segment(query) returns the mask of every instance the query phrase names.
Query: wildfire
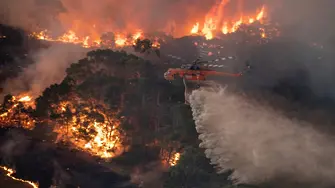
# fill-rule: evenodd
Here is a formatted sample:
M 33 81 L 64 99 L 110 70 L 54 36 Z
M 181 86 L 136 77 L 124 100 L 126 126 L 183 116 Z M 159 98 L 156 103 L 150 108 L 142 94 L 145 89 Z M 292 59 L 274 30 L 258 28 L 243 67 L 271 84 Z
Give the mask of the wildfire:
M 214 6 L 210 12 L 207 15 L 204 22 L 202 29 L 200 31 L 199 22 L 196 23 L 191 30 L 191 34 L 200 34 L 206 37 L 207 40 L 213 39 L 215 34 L 216 33 L 220 32 L 223 34 L 227 34 L 236 32 L 241 25 L 246 24 L 251 24 L 257 21 L 262 22 L 265 17 L 265 7 L 263 6 L 259 12 L 258 12 L 253 16 L 245 16 L 241 15 L 237 20 L 228 21 L 224 19 L 221 15 L 220 10 L 226 4 L 226 0 L 222 0 L 220 4 L 216 6 Z M 220 20 L 224 20 L 225 21 L 220 21 Z M 263 36 L 261 37 L 265 37 L 265 35 Z
M 261 36 L 262 38 L 266 38 L 266 34 L 264 28 L 260 28 L 259 31 L 260 29 Z
M 17 178 L 12 175 L 15 173 L 15 170 L 12 169 L 4 166 L 0 166 L 0 168 L 7 172 L 6 176 L 7 176 L 16 181 L 18 181 L 29 184 L 30 186 L 34 188 L 38 188 L 39 187 L 38 184 L 31 181 L 29 181 Z
M 170 158 L 169 162 L 170 166 L 174 166 L 177 165 L 177 164 L 180 159 L 180 153 L 176 152 L 178 153 L 174 153 L 172 157 Z
M 0 126 L 3 127 L 13 126 L 20 127 L 27 129 L 33 129 L 35 125 L 35 121 L 32 117 L 31 119 L 30 113 L 33 109 L 34 105 L 34 101 L 32 99 L 29 95 L 21 95 L 16 97 L 14 96 L 9 96 L 5 99 L 4 103 L 0 108 Z
M 134 45 L 136 40 L 143 37 L 143 35 L 142 31 L 139 31 L 127 37 L 126 36 L 121 34 L 117 34 L 115 39 L 115 43 L 117 47 L 129 46 Z
M 71 30 L 64 34 L 58 37 L 54 38 L 50 37 L 47 30 L 46 30 L 39 32 L 35 32 L 30 35 L 31 36 L 40 40 L 50 41 L 55 42 L 69 43 L 76 44 L 80 45 L 86 48 L 97 47 L 101 47 L 103 41 L 99 38 L 94 38 L 90 36 L 78 37 L 76 33 L 75 32 Z M 116 33 L 111 39 L 107 45 L 108 47 L 113 48 L 113 47 L 120 48 L 127 46 L 131 46 L 136 43 L 134 42 L 138 39 L 141 39 L 146 38 L 141 30 L 137 31 L 132 34 Z M 158 41 L 158 39 L 154 39 L 153 42 L 153 46 L 155 47 L 159 47 L 160 45 Z
M 31 36 L 41 40 L 77 44 L 86 48 L 95 47 L 121 48 L 127 46 L 132 46 L 137 39 L 144 39 L 148 37 L 144 35 L 143 31 L 140 27 L 136 30 L 127 31 L 113 30 L 109 28 L 102 29 L 94 23 L 87 24 L 86 21 L 80 20 L 75 20 L 70 28 L 63 34 L 54 38 L 51 32 L 47 30 L 32 33 Z M 233 33 L 237 31 L 241 25 L 245 24 L 247 25 L 252 24 L 257 21 L 263 23 L 266 13 L 264 4 L 254 15 L 247 15 L 243 13 L 238 13 L 239 16 L 234 18 L 229 18 L 223 14 L 225 11 L 225 6 L 230 2 L 227 0 L 216 0 L 219 2 L 203 17 L 202 21 L 189 22 L 194 23 L 192 28 L 186 27 L 179 27 L 184 31 L 178 34 L 182 33 L 185 35 L 200 35 L 209 40 L 214 38 L 218 33 L 226 34 Z M 111 39 L 106 40 L 101 38 L 107 33 L 113 33 Z M 83 34 L 80 29 L 82 29 L 89 32 L 91 34 Z M 154 47 L 159 47 L 160 45 L 156 40 L 154 43 Z M 266 37 L 266 35 L 262 33 L 262 37 Z M 104 44 L 107 40 L 108 44 Z M 157 31 L 161 31 L 159 28 Z M 80 27 L 78 25 L 83 26 L 79 28 Z M 170 33 L 166 31 L 166 33 Z
M 70 30 L 64 34 L 58 37 L 54 38 L 50 37 L 47 30 L 42 30 L 44 31 L 37 32 L 33 32 L 31 35 L 31 36 L 36 38 L 42 40 L 57 42 L 69 43 L 82 45 L 82 46 L 86 48 L 93 47 L 97 47 L 99 46 L 101 42 L 100 39 L 96 39 L 89 37 L 91 36 L 78 37 L 76 33 L 74 31 Z
M 115 116 L 116 114 L 110 111 L 104 104 L 100 104 L 96 101 L 92 100 L 88 101 L 82 101 L 77 96 L 72 103 L 72 101 L 64 101 L 58 104 L 53 104 L 51 114 L 55 115 L 53 120 L 57 123 L 53 131 L 57 133 L 57 141 L 67 141 L 73 144 L 77 148 L 99 157 L 104 158 L 111 158 L 121 154 L 125 148 L 122 144 L 120 125 L 120 121 Z M 20 127 L 32 130 L 35 126 L 35 121 L 32 117 L 32 113 L 35 105 L 33 99 L 28 95 L 21 95 L 17 96 L 6 96 L 4 102 L 1 107 L 0 116 L 0 127 Z
M 120 122 L 115 118 L 115 114 L 108 111 L 105 106 L 96 104 L 95 102 L 89 103 L 78 100 L 74 102 L 65 101 L 60 104 L 55 106 L 55 113 L 60 115 L 62 117 L 57 121 L 57 125 L 54 130 L 58 135 L 57 141 L 61 140 L 68 141 L 77 148 L 86 151 L 95 156 L 98 156 L 102 158 L 110 158 L 122 154 L 125 148 L 122 144 L 121 136 L 121 132 L 119 129 Z
M 177 164 L 180 159 L 181 153 L 174 151 L 169 151 L 171 152 L 167 151 L 169 150 L 161 149 L 160 156 L 162 160 L 162 163 L 165 165 L 169 166 L 169 167 L 177 165 Z
M 33 99 L 31 97 L 27 95 L 27 96 L 20 97 L 18 100 L 20 102 L 29 102 Z
M 193 27 L 191 30 L 191 34 L 195 34 L 198 33 L 199 29 L 199 23 L 197 22 Z

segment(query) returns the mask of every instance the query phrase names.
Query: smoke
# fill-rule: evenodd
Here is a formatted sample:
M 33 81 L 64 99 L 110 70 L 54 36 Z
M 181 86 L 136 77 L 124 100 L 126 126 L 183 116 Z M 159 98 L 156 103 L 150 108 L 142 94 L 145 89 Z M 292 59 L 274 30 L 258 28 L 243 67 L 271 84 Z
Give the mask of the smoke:
M 268 183 L 272 186 L 276 185 L 280 187 L 325 187 L 335 185 L 334 178 L 335 162 L 333 158 L 335 151 L 333 133 L 328 130 L 333 123 L 332 115 L 327 114 L 326 110 L 329 106 L 333 107 L 334 93 L 333 69 L 335 56 L 333 55 L 334 45 L 334 27 L 328 20 L 334 17 L 331 9 L 333 1 L 325 0 L 321 2 L 309 1 L 274 1 L 268 1 L 272 6 L 271 17 L 280 23 L 282 37 L 276 39 L 263 46 L 246 49 L 247 53 L 239 59 L 249 59 L 253 69 L 236 83 L 237 89 L 242 89 L 245 95 L 231 93 L 221 88 L 196 90 L 190 95 L 189 100 L 201 144 L 206 150 L 205 154 L 213 164 L 219 167 L 220 172 L 231 169 L 235 169 L 231 177 L 238 183 L 263 184 Z M 283 96 L 279 97 L 274 94 L 273 90 Z M 256 96 L 249 95 L 252 91 Z M 262 96 L 266 91 L 269 95 Z M 313 43 L 318 43 L 312 47 Z
M 329 0 L 322 0 L 318 1 L 310 0 L 297 0 L 293 1 L 289 0 L 267 0 L 269 5 L 271 8 L 271 20 L 280 23 L 280 25 L 287 27 L 283 32 L 287 35 L 289 35 L 297 39 L 304 41 L 315 42 L 319 42 L 325 44 L 330 42 L 329 40 L 332 38 L 335 28 L 333 24 L 328 20 L 334 18 L 335 14 L 332 8 L 335 6 L 335 1 Z
M 152 188 L 161 188 L 163 185 L 162 178 L 164 173 L 168 171 L 167 167 L 162 165 L 161 161 L 157 161 L 159 162 L 153 162 L 148 164 L 143 167 L 135 167 L 132 173 L 131 174 L 131 179 L 130 183 L 138 185 L 141 187 Z
M 45 1 L 25 0 L 4 0 L 0 2 L 0 16 L 0 20 L 10 25 L 21 27 L 29 30 L 33 30 L 37 28 L 49 29 L 55 33 L 70 29 L 76 30 L 76 33 L 86 34 L 89 33 L 92 35 L 102 33 L 93 33 L 97 31 L 114 31 L 128 29 L 128 30 L 142 29 L 146 31 L 161 30 L 177 30 L 179 24 L 188 25 L 187 21 L 198 19 L 208 11 L 216 0 L 205 1 L 198 0 L 194 1 L 186 0 L 177 0 L 173 1 L 165 0 L 146 0 L 142 1 L 132 0 L 121 1 L 115 0 L 104 0 L 99 2 L 91 0 L 49 0 Z
M 45 88 L 49 87 L 51 84 L 58 83 L 62 81 L 66 74 L 66 70 L 70 64 L 75 63 L 79 59 L 85 56 L 87 50 L 79 46 L 66 44 L 53 44 L 47 48 L 38 51 L 33 53 L 32 57 L 35 63 L 31 65 L 24 69 L 22 73 L 16 78 L 10 80 L 5 83 L 4 88 L 4 93 L 8 93 L 17 94 L 28 91 L 32 96 L 36 97 L 41 94 Z
M 262 183 L 282 178 L 286 181 L 292 181 L 300 183 L 317 183 L 327 185 L 334 185 L 335 165 L 335 161 L 333 157 L 335 153 L 335 141 L 332 137 L 313 128 L 311 124 L 293 119 L 289 119 L 279 112 L 268 106 L 262 105 L 244 96 L 229 93 L 221 88 L 219 89 L 203 89 L 194 91 L 190 97 L 190 101 L 197 130 L 199 134 L 199 138 L 202 142 L 199 146 L 206 148 L 205 154 L 211 161 L 211 163 L 216 165 L 223 171 L 231 169 L 235 170 L 231 177 L 239 183 Z
M 64 169 L 63 168 L 57 161 L 58 160 L 53 160 L 52 163 L 53 163 L 54 171 L 53 181 L 53 185 L 58 185 L 53 187 L 57 188 L 56 187 L 58 186 L 59 187 L 66 187 L 66 183 L 70 182 L 71 177 L 69 173 Z
M 15 157 L 23 154 L 27 149 L 30 143 L 29 139 L 24 135 L 18 131 L 14 130 L 11 130 L 6 136 L 7 139 L 6 140 L 0 147 L 0 152 L 2 161 L 0 162 L 7 164 L 11 164 L 14 162 L 13 159 Z
M 133 32 L 140 28 L 146 32 L 161 31 L 167 32 L 176 36 L 181 36 L 189 32 L 193 25 L 197 22 L 202 22 L 207 14 L 215 4 L 219 4 L 222 0 L 208 0 L 204 1 L 200 0 L 144 0 L 140 1 L 136 0 L 127 0 L 123 1 L 113 0 L 103 0 L 98 2 L 93 0 L 48 0 L 44 1 L 38 0 L 4 0 L 0 2 L 0 21 L 32 31 L 34 31 L 40 28 L 47 29 L 56 35 L 60 34 L 70 29 L 76 32 L 77 35 L 99 37 L 103 32 L 112 31 L 117 32 L 124 31 Z M 226 2 L 225 9 L 221 10 L 220 14 L 226 17 L 239 16 L 245 11 L 254 11 L 260 8 L 264 0 L 254 0 L 251 2 L 244 0 L 231 0 Z

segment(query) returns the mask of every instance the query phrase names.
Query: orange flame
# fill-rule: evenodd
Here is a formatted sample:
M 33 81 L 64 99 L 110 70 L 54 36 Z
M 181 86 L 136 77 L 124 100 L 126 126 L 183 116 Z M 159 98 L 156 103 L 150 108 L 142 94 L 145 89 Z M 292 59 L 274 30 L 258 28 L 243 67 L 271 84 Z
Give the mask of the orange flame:
M 74 31 L 70 30 L 66 33 L 58 37 L 54 38 L 50 37 L 47 30 L 43 30 L 45 31 L 31 33 L 31 36 L 41 40 L 56 42 L 68 43 L 77 44 L 83 46 L 84 48 L 99 47 L 100 47 L 101 43 L 101 39 L 99 38 L 93 38 L 90 36 L 78 37 L 76 33 Z M 143 34 L 142 31 L 138 31 L 133 34 L 127 37 L 126 35 L 121 33 L 117 33 L 115 36 L 115 43 L 116 47 L 120 47 L 129 46 L 133 45 L 137 39 L 142 38 L 143 38 Z
M 262 22 L 265 16 L 265 6 L 263 6 L 259 12 L 254 16 L 246 16 L 248 17 L 241 16 L 238 20 L 227 22 L 229 21 L 223 21 L 223 23 L 220 23 L 219 20 L 225 20 L 221 17 L 220 12 L 220 10 L 218 14 L 216 10 L 217 9 L 219 9 L 228 1 L 222 0 L 220 4 L 216 7 L 214 7 L 206 17 L 204 24 L 202 28 L 201 33 L 207 40 L 213 39 L 214 35 L 214 34 L 218 32 L 217 29 L 221 27 L 221 33 L 226 34 L 233 33 L 237 31 L 239 27 L 243 24 L 251 24 L 255 22 L 255 21 L 259 21 Z M 197 22 L 192 28 L 190 33 L 193 34 L 199 33 L 199 23 Z M 262 37 L 265 37 L 265 34 L 262 34 Z
M 39 187 L 38 184 L 31 181 L 29 181 L 17 178 L 12 175 L 15 173 L 15 170 L 12 169 L 4 166 L 0 166 L 0 168 L 7 172 L 6 176 L 7 176 L 16 181 L 17 181 L 29 184 L 30 186 L 34 188 L 38 188 Z
M 115 118 L 115 113 L 110 112 L 107 107 L 92 100 L 84 102 L 77 97 L 73 102 L 69 101 L 64 101 L 58 104 L 53 104 L 52 106 L 56 114 L 60 114 L 61 118 L 60 120 L 56 119 L 56 125 L 54 128 L 54 132 L 58 133 L 58 140 L 68 141 L 74 145 L 77 148 L 87 152 L 95 156 L 98 156 L 102 158 L 111 158 L 120 154 L 127 148 L 122 145 L 121 133 L 119 128 L 120 124 L 119 120 Z M 35 126 L 35 121 L 31 116 L 26 110 L 33 107 L 35 106 L 34 101 L 29 95 L 20 95 L 16 97 L 14 96 L 4 103 L 2 106 L 0 114 L 0 127 L 19 126 L 26 129 L 33 129 Z M 22 112 L 22 108 L 27 109 Z
M 166 165 L 167 167 L 176 166 L 180 159 L 181 153 L 175 151 L 171 151 L 169 152 L 168 150 L 162 149 L 161 150 L 160 156 L 162 160 L 162 164 Z
M 18 100 L 20 102 L 29 102 L 33 99 L 31 97 L 27 95 L 27 96 L 20 97 Z
M 177 165 L 177 164 L 180 159 L 180 153 L 177 152 L 176 154 L 175 152 L 169 161 L 170 166 L 174 166 Z
M 195 34 L 199 32 L 199 22 L 197 22 L 193 27 L 191 30 L 191 34 Z
M 34 102 L 30 96 L 28 95 L 20 95 L 16 97 L 14 95 L 8 102 L 7 100 L 7 104 L 2 106 L 2 109 L 0 113 L 0 126 L 3 127 L 13 126 L 18 126 L 27 129 L 33 129 L 35 125 L 35 120 L 31 118 L 29 114 L 25 113 L 20 113 L 21 111 L 20 107 L 29 108 L 33 108 L 34 106 Z
M 74 31 L 70 30 L 64 34 L 56 38 L 53 38 L 48 35 L 48 31 L 46 30 L 44 30 L 40 32 L 34 32 L 30 35 L 38 39 L 47 41 L 58 42 L 68 43 L 79 44 L 86 48 L 99 46 L 101 42 L 100 39 L 92 39 L 88 36 L 82 37 L 78 37 Z
M 95 47 L 101 47 L 101 46 L 113 48 L 120 48 L 133 45 L 136 39 L 141 38 L 147 38 L 143 35 L 142 28 L 137 28 L 141 31 L 134 30 L 135 27 L 128 27 L 133 29 L 127 32 L 123 31 L 113 31 L 108 28 L 94 24 L 91 25 L 92 22 L 87 23 L 81 20 L 71 21 L 71 19 L 65 22 L 72 25 L 67 32 L 60 36 L 56 37 L 51 37 L 49 31 L 45 30 L 40 32 L 35 32 L 30 35 L 36 38 L 42 40 L 58 42 L 71 43 L 80 45 L 86 48 Z M 241 13 L 238 18 L 229 19 L 223 14 L 225 6 L 229 3 L 229 0 L 216 0 L 218 1 L 204 17 L 202 22 L 196 21 L 192 28 L 185 28 L 183 34 L 186 35 L 190 34 L 193 35 L 195 34 L 203 36 L 209 40 L 214 38 L 218 33 L 226 34 L 233 33 L 237 31 L 242 24 L 251 24 L 257 21 L 262 23 L 266 15 L 265 6 L 264 6 L 257 12 L 253 15 L 246 15 Z M 101 44 L 104 42 L 99 38 L 105 32 L 113 32 L 115 37 L 111 45 Z M 154 47 L 159 47 L 160 45 L 156 40 Z M 85 31 L 80 32 L 80 28 L 86 31 L 86 34 L 81 34 Z M 266 37 L 266 35 L 262 35 L 262 37 Z M 180 36 L 181 32 L 177 35 Z M 168 25 L 171 24 L 169 21 Z M 168 34 L 172 33 L 166 32 Z
M 55 112 L 62 116 L 54 130 L 58 135 L 57 141 L 61 140 L 68 141 L 74 145 L 77 148 L 87 152 L 95 156 L 107 159 L 114 157 L 121 154 L 125 148 L 122 144 L 121 135 L 119 128 L 120 123 L 117 119 L 113 118 L 113 114 L 107 114 L 107 110 L 95 108 L 96 104 L 86 104 L 79 100 L 81 99 L 76 99 L 76 102 L 65 101 L 55 106 Z M 101 117 L 104 121 L 98 121 L 93 116 Z M 83 105 L 89 105 L 84 107 Z M 70 112 L 66 111 L 69 110 Z

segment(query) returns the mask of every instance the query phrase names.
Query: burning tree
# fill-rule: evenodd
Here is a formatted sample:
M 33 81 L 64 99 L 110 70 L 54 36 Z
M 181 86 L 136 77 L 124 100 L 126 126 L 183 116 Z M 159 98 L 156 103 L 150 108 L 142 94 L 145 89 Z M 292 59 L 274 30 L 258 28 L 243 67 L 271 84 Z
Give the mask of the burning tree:
M 133 55 L 129 55 L 124 52 L 114 52 L 110 50 L 97 50 L 88 53 L 87 57 L 72 65 L 67 71 L 67 75 L 61 84 L 56 84 L 52 85 L 43 92 L 42 96 L 36 99 L 36 110 L 34 115 L 41 119 L 48 121 L 54 128 L 54 132 L 57 133 L 57 141 L 63 141 L 68 142 L 77 148 L 103 158 L 109 158 L 117 156 L 127 149 L 127 143 L 130 139 L 123 130 L 124 121 L 121 117 L 125 112 L 130 110 L 128 105 L 124 105 L 129 98 L 124 96 L 134 97 L 134 93 L 140 90 L 149 88 L 148 84 L 144 87 L 145 78 L 154 72 L 144 60 Z M 130 115 L 125 120 L 132 119 L 135 113 Z M 141 119 L 146 118 L 143 115 Z M 127 130 L 127 134 L 131 133 Z
M 42 96 L 36 99 L 37 100 L 35 115 L 39 118 L 45 120 L 50 124 L 53 125 L 53 130 L 57 135 L 56 142 L 65 142 L 69 143 L 76 148 L 90 153 L 91 154 L 103 158 L 111 158 L 121 154 L 126 148 L 123 144 L 124 134 L 120 127 L 120 122 L 117 117 L 118 111 L 112 110 L 104 103 L 99 100 L 89 96 L 80 95 L 80 88 L 78 89 L 75 81 L 67 77 L 61 84 L 55 84 L 51 86 L 44 91 Z
M 54 131 L 59 134 L 57 136 L 57 141 L 68 141 L 78 148 L 87 151 L 93 155 L 103 158 L 110 158 L 122 154 L 125 148 L 122 143 L 123 137 L 122 131 L 120 128 L 120 121 L 116 118 L 116 114 L 110 110 L 103 104 L 99 104 L 99 102 L 91 98 L 89 101 L 83 100 L 78 97 L 74 100 L 70 101 L 62 101 L 58 104 L 53 104 L 52 107 L 51 117 L 53 117 L 56 122 Z
M 133 45 L 135 52 L 146 53 L 150 54 L 153 50 L 155 52 L 158 57 L 160 57 L 160 52 L 158 47 L 160 46 L 155 45 L 148 39 L 142 39 L 144 40 L 138 39 L 134 42 L 136 43 Z
M 26 129 L 33 129 L 35 125 L 35 121 L 32 117 L 33 109 L 33 102 L 30 96 L 28 95 L 23 95 L 15 97 L 16 96 L 9 95 L 5 95 L 3 103 L 0 107 L 1 108 L 0 115 L 0 127 L 4 128 L 5 127 L 18 127 Z
M 82 102 L 76 102 L 80 107 L 80 111 L 81 115 L 77 115 L 75 121 L 79 120 L 81 116 L 86 116 L 94 111 L 87 110 L 94 107 L 86 107 L 91 105 L 95 107 L 94 102 L 88 105 L 87 101 L 104 101 L 107 104 L 114 110 L 110 117 L 118 117 L 118 127 L 123 129 L 122 133 L 128 137 L 123 137 L 123 141 L 129 143 L 129 145 L 140 145 L 144 147 L 159 147 L 163 148 L 161 154 L 163 160 L 169 161 L 170 165 L 175 165 L 179 159 L 177 149 L 181 146 L 171 143 L 177 143 L 177 137 L 174 141 L 170 139 L 172 132 L 166 132 L 162 128 L 174 120 L 161 121 L 160 118 L 167 119 L 175 118 L 175 115 L 171 116 L 170 111 L 162 118 L 163 111 L 166 107 L 172 105 L 167 101 L 176 90 L 167 88 L 164 85 L 171 87 L 168 83 L 162 84 L 158 80 L 157 74 L 162 74 L 164 70 L 153 66 L 153 64 L 135 56 L 122 52 L 115 52 L 111 50 L 98 50 L 87 53 L 88 57 L 81 60 L 76 64 L 73 64 L 67 71 L 67 79 L 72 80 L 73 84 L 74 98 L 80 97 Z M 73 108 L 74 102 L 70 103 L 64 103 L 63 111 L 57 112 L 57 116 L 62 113 L 65 119 L 67 113 L 73 114 Z M 72 116 L 70 116 L 70 120 L 66 120 L 66 122 L 73 122 Z M 94 126 L 95 119 L 89 124 Z M 78 99 L 72 99 L 69 101 L 81 101 Z M 169 153 L 163 152 L 172 150 Z M 161 88 L 159 90 L 155 89 L 157 87 Z M 86 105 L 82 105 L 85 100 Z M 156 106 L 164 104 L 162 107 Z M 85 133 L 90 128 L 86 128 Z M 99 114 L 102 111 L 98 110 Z

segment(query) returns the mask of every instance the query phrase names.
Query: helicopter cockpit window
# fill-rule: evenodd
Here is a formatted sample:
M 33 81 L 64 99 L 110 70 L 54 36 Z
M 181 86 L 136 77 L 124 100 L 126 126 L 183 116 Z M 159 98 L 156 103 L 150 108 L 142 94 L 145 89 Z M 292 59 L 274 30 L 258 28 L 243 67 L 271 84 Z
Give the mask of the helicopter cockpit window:
M 196 65 L 192 65 L 190 68 L 190 70 L 200 70 L 200 67 Z

